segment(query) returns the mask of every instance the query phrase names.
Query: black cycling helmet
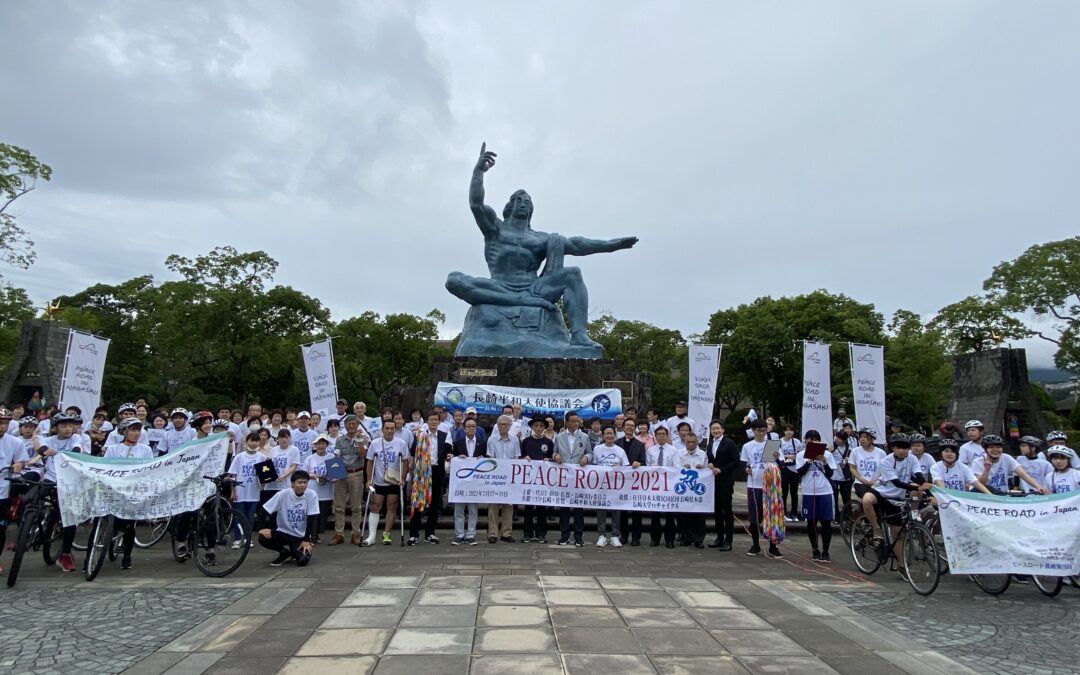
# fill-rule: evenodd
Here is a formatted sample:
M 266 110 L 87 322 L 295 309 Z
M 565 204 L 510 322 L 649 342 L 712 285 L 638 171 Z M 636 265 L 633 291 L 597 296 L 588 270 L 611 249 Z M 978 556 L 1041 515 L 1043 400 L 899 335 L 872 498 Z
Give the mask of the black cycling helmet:
M 1020 443 L 1029 445 L 1038 450 L 1043 446 L 1043 441 L 1036 437 L 1027 435 L 1020 438 L 1019 441 Z
M 940 451 L 943 451 L 947 449 L 951 450 L 954 452 L 958 451 L 959 444 L 957 440 L 953 438 L 940 438 L 938 445 Z
M 52 419 L 52 425 L 58 425 L 64 423 L 82 424 L 82 420 L 80 416 L 76 414 L 71 414 L 64 412 L 59 412 L 54 415 Z
M 923 434 L 919 433 L 910 434 L 908 438 L 910 443 L 913 445 L 917 443 L 925 444 L 927 440 Z
M 984 447 L 989 446 L 1004 446 L 1004 440 L 999 436 L 994 434 L 990 434 L 985 436 L 982 440 L 982 444 Z
M 890 448 L 895 447 L 905 447 L 910 448 L 911 444 L 910 438 L 907 434 L 901 433 L 894 433 L 889 438 L 888 444 Z
M 39 421 L 36 417 L 32 415 L 28 415 L 23 417 L 19 419 L 18 424 L 20 426 L 33 426 L 35 427 L 39 425 Z
M 863 427 L 858 430 L 857 434 L 861 435 L 862 434 L 867 434 L 872 440 L 876 440 L 877 436 L 876 437 L 876 432 L 873 428 L 869 427 Z

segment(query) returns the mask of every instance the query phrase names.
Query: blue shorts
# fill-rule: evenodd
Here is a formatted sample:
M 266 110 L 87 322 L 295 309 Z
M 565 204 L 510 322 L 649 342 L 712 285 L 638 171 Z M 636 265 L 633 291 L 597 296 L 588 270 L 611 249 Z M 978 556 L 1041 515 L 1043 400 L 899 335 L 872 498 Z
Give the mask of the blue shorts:
M 834 506 L 833 495 L 803 495 L 802 500 L 802 515 L 807 520 L 832 520 L 834 516 Z

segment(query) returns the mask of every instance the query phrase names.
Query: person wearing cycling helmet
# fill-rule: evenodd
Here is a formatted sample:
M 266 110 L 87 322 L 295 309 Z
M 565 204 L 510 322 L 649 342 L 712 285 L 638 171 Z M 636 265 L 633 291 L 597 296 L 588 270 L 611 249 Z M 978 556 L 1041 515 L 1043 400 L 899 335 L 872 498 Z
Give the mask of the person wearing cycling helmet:
M 914 433 L 909 435 L 909 441 L 911 445 L 910 455 L 920 464 L 922 475 L 929 478 L 931 469 L 935 462 L 932 456 L 926 453 L 926 437 L 920 433 Z
M 184 444 L 194 439 L 196 435 L 195 431 L 189 424 L 190 413 L 185 408 L 176 408 L 170 415 L 171 426 L 166 430 L 164 438 L 159 444 L 157 450 L 159 454 L 167 454 L 175 450 Z
M 28 467 L 44 462 L 44 479 L 53 483 L 57 481 L 55 457 L 59 452 L 89 452 L 89 445 L 84 443 L 82 435 L 78 432 L 81 427 L 82 420 L 79 416 L 66 413 L 56 413 L 51 422 L 51 428 L 57 433 L 43 439 L 37 436 L 33 437 L 32 446 L 36 456 L 28 463 Z M 76 525 L 61 528 L 62 539 L 61 552 L 56 564 L 63 572 L 72 572 L 75 568 L 71 553 L 76 531 Z M 54 511 L 52 517 L 59 518 L 59 513 Z
M 965 423 L 964 428 L 968 441 L 961 446 L 959 450 L 959 461 L 964 464 L 971 466 L 974 472 L 975 468 L 972 464 L 976 459 L 982 457 L 985 451 L 982 442 L 984 427 L 983 423 L 975 418 Z
M 0 470 L 6 469 L 13 474 L 19 473 L 22 469 L 23 464 L 30 458 L 20 436 L 15 436 L 5 433 L 0 438 Z M 11 506 L 10 483 L 7 476 L 0 474 L 0 555 L 5 549 L 9 510 Z M 0 408 L 0 421 L 10 423 L 12 415 L 7 409 Z M 23 426 L 20 419 L 19 430 L 21 435 Z M 36 419 L 30 431 L 36 430 Z M 0 567 L 0 575 L 4 569 Z
M 902 547 L 903 541 L 899 536 L 904 502 L 910 492 L 929 490 L 929 486 L 918 462 L 910 453 L 911 444 L 907 434 L 896 433 L 889 437 L 889 446 L 892 453 L 880 462 L 878 482 L 863 496 L 863 509 L 876 535 L 881 532 L 875 507 L 879 504 L 886 521 L 890 525 L 896 560 L 902 560 Z
M 214 419 L 213 414 L 208 411 L 204 410 L 196 413 L 191 417 L 189 425 L 194 432 L 194 439 L 200 439 L 205 438 L 212 433 L 213 423 Z
M 135 418 L 137 411 L 136 405 L 132 403 L 124 403 L 119 406 L 117 414 L 117 427 L 111 431 L 105 441 L 104 446 L 107 450 L 110 446 L 122 443 L 124 439 L 118 428 L 121 423 L 128 419 Z M 139 442 L 144 444 L 148 444 L 148 440 L 144 429 Z
M 1067 435 L 1062 431 L 1056 430 L 1050 432 L 1047 437 L 1047 442 L 1049 446 L 1066 446 L 1068 440 Z M 1080 458 L 1074 454 L 1071 466 L 1075 469 L 1080 469 Z M 1043 453 L 1039 453 L 1046 459 L 1049 459 Z
M 959 442 L 952 438 L 942 438 L 939 442 L 941 460 L 933 464 L 930 475 L 934 486 L 961 491 L 976 490 L 988 494 L 992 494 L 983 484 L 979 482 L 969 466 L 958 461 L 959 457 Z M 936 504 L 936 500 L 932 497 L 931 502 Z
M 1050 462 L 1046 460 L 1044 455 L 1039 451 L 1042 446 L 1042 441 L 1036 437 L 1030 436 L 1023 436 L 1019 441 L 1020 454 L 1016 459 L 1019 465 L 1033 478 L 1041 485 L 1046 485 L 1046 480 L 1053 471 L 1053 467 Z M 1031 487 L 1023 484 L 1024 491 L 1029 494 L 1033 493 Z
M 1080 471 L 1071 466 L 1076 459 L 1076 454 L 1073 450 L 1062 445 L 1048 447 L 1047 451 L 1053 470 L 1043 484 L 1050 492 L 1055 494 L 1066 493 L 1080 490 Z
M 871 427 L 862 427 L 858 433 L 858 447 L 852 449 L 848 456 L 848 463 L 854 483 L 854 490 L 858 498 L 862 499 L 867 492 L 877 481 L 880 470 L 879 466 L 886 456 L 884 451 L 873 444 L 876 439 L 876 432 Z
M 155 455 L 148 445 L 140 442 L 143 423 L 133 415 L 119 423 L 117 428 L 124 438 L 123 442 L 109 447 L 105 453 L 104 458 L 145 459 L 152 459 Z M 131 568 L 131 555 L 134 543 L 136 521 L 127 519 L 115 518 L 115 529 L 123 531 L 121 570 L 127 570 Z
M 987 435 L 982 440 L 986 454 L 973 461 L 971 468 L 980 482 L 988 487 L 994 494 L 1005 495 L 1009 494 L 1009 479 L 1016 476 L 1033 488 L 1038 494 L 1048 494 L 1048 490 L 1042 486 L 1026 472 L 1012 456 L 1004 453 L 1004 442 L 1002 438 L 996 435 Z

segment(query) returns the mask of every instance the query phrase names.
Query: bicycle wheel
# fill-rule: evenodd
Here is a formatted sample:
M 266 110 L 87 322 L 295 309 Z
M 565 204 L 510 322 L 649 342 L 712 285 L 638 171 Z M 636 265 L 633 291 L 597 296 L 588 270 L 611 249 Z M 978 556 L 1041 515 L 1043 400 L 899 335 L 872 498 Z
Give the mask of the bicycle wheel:
M 123 532 L 120 530 L 115 530 L 109 541 L 108 555 L 110 562 L 115 561 L 123 549 Z
M 852 499 L 848 504 L 843 507 L 840 513 L 839 529 L 846 546 L 850 546 L 852 527 L 861 510 L 856 500 Z
M 976 575 L 971 575 L 971 579 L 985 592 L 991 595 L 999 595 L 1005 592 L 1011 583 L 1012 575 L 1008 574 L 980 574 Z
M 903 550 L 904 566 L 907 572 L 907 579 L 916 593 L 925 596 L 932 594 L 937 588 L 940 578 L 939 559 L 932 533 L 925 525 L 913 521 L 906 528 Z
M 39 541 L 45 564 L 49 566 L 56 564 L 62 549 L 62 524 L 56 511 L 50 508 L 42 515 L 39 532 L 40 536 Z
M 39 520 L 40 514 L 36 507 L 31 506 L 24 509 L 16 540 L 16 545 L 13 558 L 8 571 L 7 580 L 7 586 L 11 587 L 15 585 L 25 553 L 32 545 L 32 538 L 40 528 Z
M 231 501 L 224 496 L 218 495 L 216 499 L 218 503 L 218 512 L 223 520 L 223 525 L 227 528 L 231 528 L 233 524 L 233 506 Z M 249 527 L 253 525 L 252 523 L 248 523 Z
M 210 577 L 224 577 L 236 570 L 244 561 L 249 551 L 251 538 L 250 526 L 245 516 L 230 507 L 227 511 L 210 508 L 198 511 L 195 520 L 195 543 L 192 552 L 196 565 L 203 574 Z
M 869 575 L 877 571 L 881 564 L 878 549 L 873 534 L 873 530 L 867 517 L 864 513 L 856 518 L 851 529 L 850 547 L 855 564 L 859 570 Z
M 143 521 L 137 521 L 135 529 L 135 538 L 134 543 L 137 548 L 148 548 L 159 542 L 165 535 L 168 531 L 169 526 L 171 522 L 171 517 L 160 518 Z
M 1054 597 L 1058 595 L 1064 586 L 1064 578 L 1059 576 L 1054 577 L 1048 576 L 1032 575 L 1033 582 L 1040 592 L 1048 597 Z
M 91 581 L 97 576 L 103 565 L 104 560 L 108 553 L 108 548 L 112 539 L 111 535 L 114 528 L 114 517 L 110 515 L 94 519 L 92 534 L 87 550 L 87 556 L 84 574 L 86 580 Z
M 949 571 L 947 551 L 946 550 L 940 523 L 940 519 L 935 515 L 929 517 L 924 521 L 924 525 L 930 530 L 935 544 L 939 561 L 939 570 L 943 575 Z

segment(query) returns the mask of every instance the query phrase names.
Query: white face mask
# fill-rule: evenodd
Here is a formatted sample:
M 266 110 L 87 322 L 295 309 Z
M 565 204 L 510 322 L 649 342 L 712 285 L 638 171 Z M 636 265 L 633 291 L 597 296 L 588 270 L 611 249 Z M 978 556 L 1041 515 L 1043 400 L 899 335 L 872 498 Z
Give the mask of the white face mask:
M 249 430 L 252 431 L 258 431 L 261 427 L 262 426 L 256 423 L 253 423 L 249 425 Z

